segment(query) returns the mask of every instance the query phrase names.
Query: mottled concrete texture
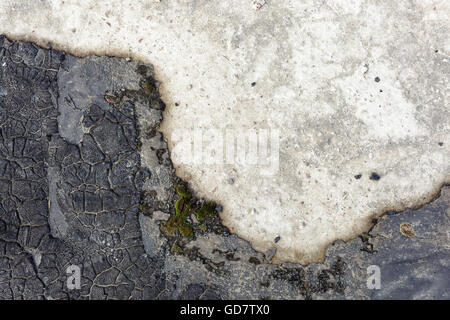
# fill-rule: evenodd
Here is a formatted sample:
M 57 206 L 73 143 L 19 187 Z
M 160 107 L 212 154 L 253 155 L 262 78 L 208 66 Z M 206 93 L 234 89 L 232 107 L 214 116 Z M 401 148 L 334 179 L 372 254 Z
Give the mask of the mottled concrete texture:
M 168 147 L 157 130 L 165 107 L 160 97 L 152 66 L 123 59 L 91 56 L 81 59 L 62 52 L 42 49 L 31 43 L 13 42 L 0 35 L 0 299 L 372 299 L 397 298 L 450 299 L 449 266 L 450 248 L 450 187 L 444 186 L 435 200 L 419 209 L 397 213 L 391 212 L 376 221 L 373 229 L 348 242 L 338 241 L 328 247 L 324 262 L 304 265 L 292 263 L 272 264 L 273 251 L 263 254 L 254 250 L 250 243 L 229 232 L 214 214 L 200 221 L 193 214 L 185 219 L 192 229 L 192 237 L 183 237 L 178 233 L 167 233 L 167 221 L 176 215 L 175 203 L 179 199 L 175 187 L 181 183 L 170 161 Z M 67 288 L 67 268 L 74 265 L 80 267 L 80 289 Z M 370 289 L 371 279 L 370 265 L 379 269 L 379 289 Z M 191 204 L 194 210 L 201 206 L 202 199 L 191 198 Z M 61 129 L 66 123 L 78 125 Z
M 132 57 L 154 65 L 163 99 L 168 106 L 160 129 L 167 140 L 178 176 L 189 182 L 196 194 L 221 203 L 223 223 L 259 251 L 273 257 L 273 261 L 310 262 L 324 261 L 326 246 L 338 239 L 350 240 L 373 226 L 371 220 L 387 211 L 417 207 L 431 200 L 449 178 L 450 129 L 449 98 L 450 10 L 448 1 L 428 0 L 341 1 L 295 0 L 269 1 L 256 11 L 251 0 L 210 1 L 206 0 L 185 1 L 61 0 L 29 1 L 3 0 L 0 5 L 0 32 L 16 39 L 32 40 L 40 45 L 63 49 L 78 55 L 93 53 Z M 194 128 L 238 131 L 266 129 L 277 134 L 276 170 L 268 175 L 261 174 L 267 164 L 232 161 L 228 163 L 209 163 L 213 154 L 220 156 L 224 146 L 206 131 L 200 146 L 205 155 L 190 163 L 188 151 L 176 147 L 192 134 Z M 79 125 L 81 113 L 70 102 L 61 104 L 60 133 L 71 143 L 78 143 L 84 134 Z M 145 150 L 152 147 L 143 143 L 144 161 L 148 161 Z M 87 84 L 96 86 L 96 80 Z

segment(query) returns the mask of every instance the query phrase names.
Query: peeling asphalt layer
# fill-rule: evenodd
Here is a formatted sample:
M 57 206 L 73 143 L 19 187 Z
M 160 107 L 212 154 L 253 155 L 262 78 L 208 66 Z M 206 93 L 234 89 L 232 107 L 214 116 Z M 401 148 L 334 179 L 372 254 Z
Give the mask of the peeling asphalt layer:
M 269 262 L 274 252 L 259 253 L 253 250 L 249 243 L 230 233 L 215 215 L 199 222 L 193 214 L 185 219 L 195 233 L 192 238 L 183 238 L 178 233 L 166 234 L 164 226 L 175 214 L 176 186 L 183 182 L 176 177 L 163 136 L 157 131 L 164 109 L 151 66 L 124 59 L 105 57 L 78 58 L 58 51 L 42 49 L 30 43 L 13 42 L 0 35 L 0 299 L 382 299 L 399 298 L 450 299 L 449 213 L 450 187 L 444 186 L 433 202 L 419 209 L 387 214 L 376 221 L 371 231 L 348 242 L 338 241 L 329 247 L 325 261 L 304 266 L 290 263 L 278 265 Z M 70 290 L 67 286 L 67 268 L 72 265 L 81 267 L 81 288 Z M 380 267 L 381 289 L 367 288 L 368 268 L 371 264 Z M 198 209 L 202 199 L 192 199 L 193 207 Z

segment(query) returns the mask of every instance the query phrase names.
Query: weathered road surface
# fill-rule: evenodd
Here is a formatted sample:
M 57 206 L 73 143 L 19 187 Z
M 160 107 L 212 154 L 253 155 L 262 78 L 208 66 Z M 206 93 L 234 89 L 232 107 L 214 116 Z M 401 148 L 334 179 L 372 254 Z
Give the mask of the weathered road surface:
M 162 230 L 166 220 L 175 213 L 176 185 L 180 182 L 174 173 L 166 144 L 157 130 L 164 107 L 150 66 L 123 59 L 93 56 L 81 59 L 61 52 L 42 49 L 30 43 L 14 42 L 0 36 L 0 299 L 218 299 L 235 298 L 252 299 L 403 298 L 450 299 L 449 187 L 443 187 L 440 195 L 431 203 L 417 210 L 387 214 L 379 219 L 372 231 L 346 243 L 336 242 L 328 248 L 326 261 L 305 266 L 290 264 L 277 265 L 269 263 L 270 257 L 254 251 L 249 243 L 228 232 L 215 216 L 203 222 L 189 216 L 187 221 L 194 230 L 194 238 L 182 238 L 179 234 L 167 235 Z M 72 290 L 67 287 L 67 268 L 72 265 L 81 267 L 81 288 Z M 367 289 L 367 268 L 372 265 L 380 266 L 381 289 Z M 141 163 L 141 153 L 145 155 L 146 163 Z

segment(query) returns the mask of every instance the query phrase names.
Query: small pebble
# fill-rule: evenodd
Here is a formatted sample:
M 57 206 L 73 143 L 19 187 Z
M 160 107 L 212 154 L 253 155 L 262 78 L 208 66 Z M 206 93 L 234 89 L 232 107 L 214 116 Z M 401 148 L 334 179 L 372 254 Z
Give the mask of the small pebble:
M 370 178 L 368 179 L 377 181 L 381 178 L 380 175 L 375 172 L 372 172 Z
M 278 243 L 280 241 L 281 237 L 279 236 L 277 236 L 274 240 L 275 243 Z

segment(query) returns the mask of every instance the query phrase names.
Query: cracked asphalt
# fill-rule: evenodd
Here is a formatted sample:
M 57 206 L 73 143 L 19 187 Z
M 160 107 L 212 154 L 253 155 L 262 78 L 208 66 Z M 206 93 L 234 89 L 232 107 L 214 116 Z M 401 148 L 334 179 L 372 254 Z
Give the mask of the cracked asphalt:
M 160 98 L 152 66 L 125 59 L 93 56 L 78 58 L 63 52 L 43 49 L 31 43 L 11 41 L 0 35 L 0 299 L 413 299 L 450 299 L 450 256 L 449 219 L 450 187 L 443 186 L 433 202 L 418 209 L 398 213 L 390 212 L 377 220 L 371 231 L 348 242 L 338 241 L 329 247 L 325 261 L 304 266 L 291 263 L 278 265 L 270 263 L 271 254 L 255 252 L 249 243 L 228 232 L 217 216 L 198 222 L 193 215 L 186 218 L 195 233 L 191 239 L 165 233 L 163 226 L 175 213 L 176 186 L 183 182 L 175 175 L 166 142 L 158 130 L 165 104 Z M 81 268 L 81 289 L 69 289 L 67 269 L 71 264 Z M 381 278 L 381 289 L 368 289 L 368 266 L 379 266 Z M 200 206 L 203 199 L 193 199 L 194 206 Z

